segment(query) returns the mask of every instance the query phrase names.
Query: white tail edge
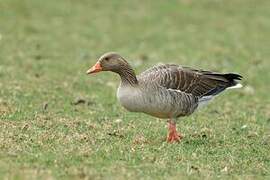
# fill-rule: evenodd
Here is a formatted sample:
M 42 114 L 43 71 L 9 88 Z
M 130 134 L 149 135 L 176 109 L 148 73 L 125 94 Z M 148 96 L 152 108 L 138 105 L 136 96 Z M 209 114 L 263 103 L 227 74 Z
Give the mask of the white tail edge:
M 243 86 L 243 85 L 239 83 L 234 86 L 226 88 L 228 89 L 233 89 L 242 88 Z

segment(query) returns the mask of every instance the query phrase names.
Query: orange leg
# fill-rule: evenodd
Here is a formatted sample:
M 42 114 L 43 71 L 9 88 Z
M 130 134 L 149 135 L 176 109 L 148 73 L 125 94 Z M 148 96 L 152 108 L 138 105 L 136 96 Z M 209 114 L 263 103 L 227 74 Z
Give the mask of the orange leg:
M 177 132 L 176 127 L 176 123 L 172 120 L 170 119 L 168 122 L 168 131 L 167 142 L 169 143 L 180 142 L 180 140 L 184 137 L 179 133 Z

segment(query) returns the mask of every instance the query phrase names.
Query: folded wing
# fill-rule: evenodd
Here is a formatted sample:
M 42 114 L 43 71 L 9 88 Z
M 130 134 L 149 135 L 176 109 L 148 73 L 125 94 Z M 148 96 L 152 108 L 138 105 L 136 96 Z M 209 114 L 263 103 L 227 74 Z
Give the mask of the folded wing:
M 232 73 L 223 74 L 209 71 L 199 70 L 172 64 L 162 64 L 164 65 L 159 65 L 149 69 L 139 75 L 138 78 L 142 81 L 149 83 L 153 83 L 168 89 L 178 90 L 185 93 L 193 95 L 200 98 L 208 96 L 214 96 L 225 90 L 225 89 L 230 87 L 239 86 L 237 80 L 241 80 L 242 76 Z

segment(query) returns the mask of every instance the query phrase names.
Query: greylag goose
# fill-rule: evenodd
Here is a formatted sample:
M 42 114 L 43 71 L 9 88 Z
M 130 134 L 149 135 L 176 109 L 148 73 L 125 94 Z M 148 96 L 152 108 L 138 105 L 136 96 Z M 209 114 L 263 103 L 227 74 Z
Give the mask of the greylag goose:
M 194 69 L 173 64 L 168 64 L 158 65 L 151 68 L 136 76 L 134 71 L 127 61 L 123 57 L 118 54 L 113 52 L 109 52 L 101 56 L 98 60 L 96 64 L 87 71 L 87 74 L 96 73 L 102 71 L 111 71 L 118 74 L 120 76 L 121 80 L 117 93 L 117 97 L 123 107 L 129 111 L 134 112 L 142 112 L 162 119 L 167 118 L 168 119 L 168 129 L 167 142 L 179 142 L 182 137 L 182 135 L 176 131 L 176 119 L 180 117 L 191 115 L 199 106 L 206 103 L 225 90 L 231 88 L 237 88 L 241 87 L 237 80 L 241 80 L 242 76 L 238 74 L 230 73 L 225 74 L 208 71 Z

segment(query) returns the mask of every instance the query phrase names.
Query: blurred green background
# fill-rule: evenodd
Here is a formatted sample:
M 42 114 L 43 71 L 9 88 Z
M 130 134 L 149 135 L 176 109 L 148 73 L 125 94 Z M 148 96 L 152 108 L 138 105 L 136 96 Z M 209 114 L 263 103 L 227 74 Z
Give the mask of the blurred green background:
M 126 1 L 114 0 L 108 1 L 78 0 L 0 0 L 0 179 L 48 179 L 53 178 L 88 179 L 177 179 L 187 177 L 192 179 L 209 178 L 256 179 L 270 175 L 270 96 L 269 92 L 270 66 L 270 0 L 236 0 L 232 1 L 218 0 L 169 0 Z M 146 115 L 126 112 L 117 101 L 115 95 L 119 80 L 118 76 L 103 72 L 94 76 L 86 76 L 85 71 L 93 64 L 99 56 L 108 51 L 116 51 L 128 60 L 138 73 L 158 63 L 174 63 L 209 70 L 224 72 L 237 72 L 244 76 L 243 89 L 225 92 L 207 107 L 178 123 L 178 127 L 185 136 L 184 140 L 179 144 L 168 144 L 164 142 L 166 134 L 166 122 Z

